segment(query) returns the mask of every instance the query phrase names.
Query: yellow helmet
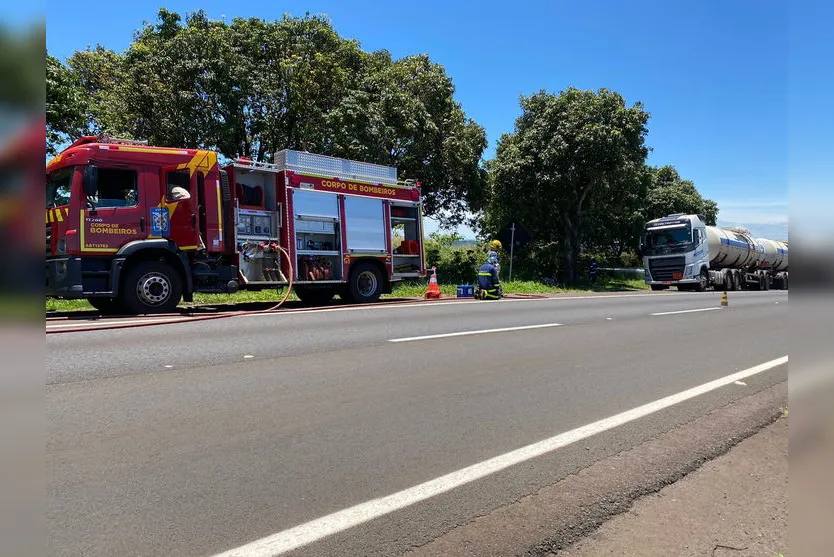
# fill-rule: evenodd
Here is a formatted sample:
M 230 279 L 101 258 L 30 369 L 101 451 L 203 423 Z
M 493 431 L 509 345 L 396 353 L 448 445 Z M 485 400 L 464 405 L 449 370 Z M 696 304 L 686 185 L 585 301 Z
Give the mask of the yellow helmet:
M 499 240 L 495 240 L 491 241 L 490 246 L 493 250 L 499 250 L 503 247 L 502 246 L 501 242 Z

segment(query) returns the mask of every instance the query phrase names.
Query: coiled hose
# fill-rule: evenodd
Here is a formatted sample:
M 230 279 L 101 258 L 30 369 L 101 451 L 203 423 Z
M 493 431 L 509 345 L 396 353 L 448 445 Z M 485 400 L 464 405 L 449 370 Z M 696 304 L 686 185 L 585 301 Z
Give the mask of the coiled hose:
M 146 323 L 127 323 L 121 325 L 117 323 L 104 327 L 100 326 L 82 327 L 58 330 L 46 330 L 46 334 L 93 331 L 94 330 L 131 328 L 169 324 L 188 323 L 246 315 L 251 315 L 269 313 L 278 310 L 287 300 L 292 293 L 293 283 L 294 269 L 290 255 L 282 246 L 274 245 L 287 259 L 289 270 L 289 275 L 286 293 L 283 298 L 275 305 L 265 309 L 251 311 L 222 313 L 214 315 L 194 317 L 187 317 L 179 319 L 173 319 L 161 321 L 149 321 Z

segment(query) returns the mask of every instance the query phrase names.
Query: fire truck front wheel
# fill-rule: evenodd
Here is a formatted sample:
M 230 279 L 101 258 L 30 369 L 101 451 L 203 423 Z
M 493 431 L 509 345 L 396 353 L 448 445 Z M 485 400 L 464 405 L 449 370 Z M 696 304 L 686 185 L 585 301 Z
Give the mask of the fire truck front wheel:
M 382 273 L 376 265 L 369 263 L 360 263 L 353 268 L 346 289 L 347 298 L 354 303 L 369 303 L 377 301 L 382 293 L 383 285 L 383 280 Z
M 140 314 L 165 313 L 173 311 L 179 303 L 182 295 L 182 281 L 177 271 L 167 264 L 157 261 L 141 261 L 130 268 L 126 276 L 121 295 L 123 305 L 132 313 Z

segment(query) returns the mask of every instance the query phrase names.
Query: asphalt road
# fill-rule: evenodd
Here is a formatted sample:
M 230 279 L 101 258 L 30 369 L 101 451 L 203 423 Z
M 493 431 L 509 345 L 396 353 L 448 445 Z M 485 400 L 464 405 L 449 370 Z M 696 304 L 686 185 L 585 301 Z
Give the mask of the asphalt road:
M 519 301 L 443 303 L 251 316 L 143 328 L 47 335 L 47 537 L 49 555 L 213 555 L 367 501 L 374 500 L 546 438 L 787 354 L 788 300 L 787 292 L 730 292 L 730 307 L 721 310 L 718 293 L 662 293 Z M 592 437 L 307 545 L 296 555 L 396 555 L 595 462 L 730 401 L 787 379 L 787 365 L 750 377 L 744 386 L 729 385 L 632 423 Z M 509 329 L 499 332 L 420 338 L 488 329 Z

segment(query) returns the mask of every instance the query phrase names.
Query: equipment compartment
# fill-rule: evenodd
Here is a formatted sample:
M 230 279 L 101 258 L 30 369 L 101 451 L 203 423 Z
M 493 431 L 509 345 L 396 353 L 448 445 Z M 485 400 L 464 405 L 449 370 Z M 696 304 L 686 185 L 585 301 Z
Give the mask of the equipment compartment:
M 420 236 L 422 232 L 419 225 L 420 219 L 419 208 L 412 204 L 398 203 L 391 203 L 390 210 L 390 216 L 393 254 L 393 271 L 396 278 L 419 277 L 423 266 Z

